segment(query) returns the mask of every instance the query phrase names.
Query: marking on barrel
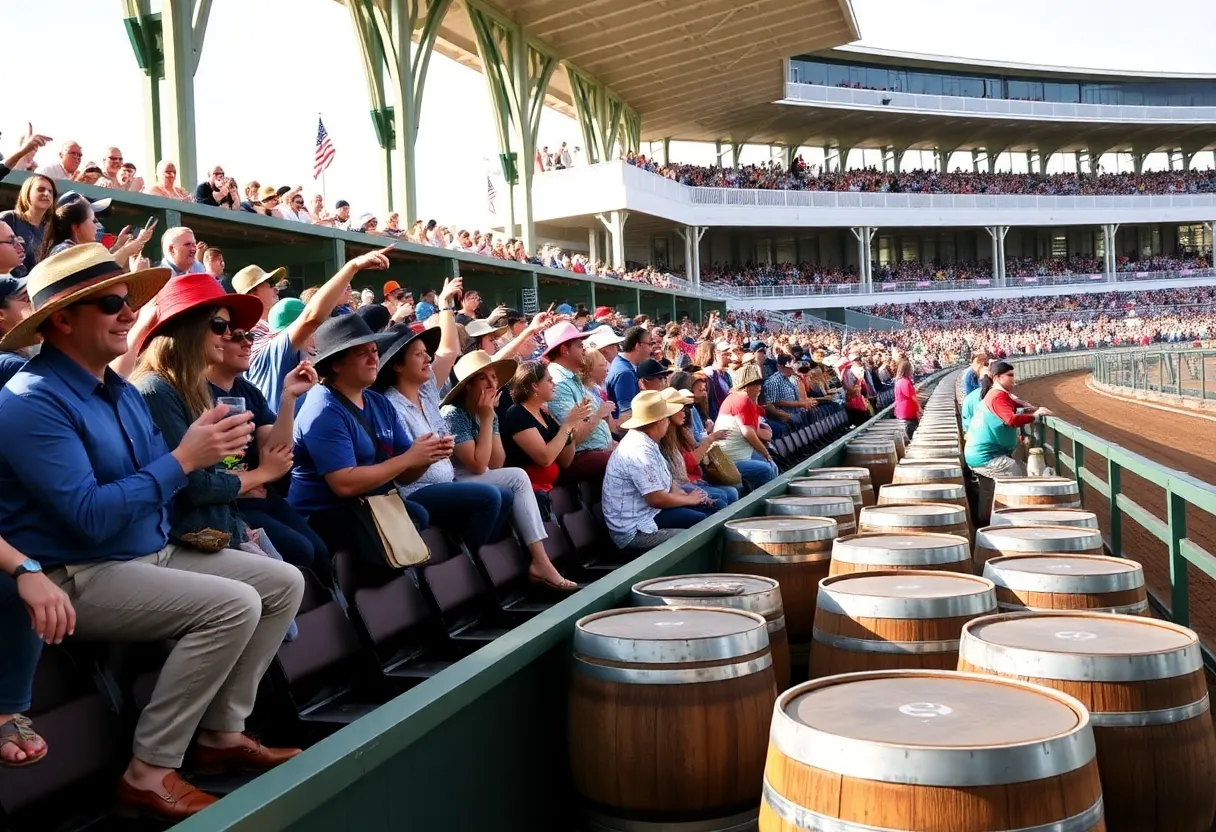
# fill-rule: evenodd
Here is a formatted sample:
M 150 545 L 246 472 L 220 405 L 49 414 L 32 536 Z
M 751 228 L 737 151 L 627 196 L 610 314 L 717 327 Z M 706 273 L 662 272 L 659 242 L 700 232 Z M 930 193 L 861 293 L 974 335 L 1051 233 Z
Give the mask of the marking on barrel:
M 1049 570 L 1060 571 L 1064 571 L 1072 569 L 1072 564 L 1054 564 L 1047 567 Z
M 1067 630 L 1065 631 L 1058 631 L 1055 635 L 1057 638 L 1065 640 L 1091 640 L 1099 637 L 1095 632 Z
M 933 719 L 939 716 L 947 716 L 953 713 L 953 709 L 946 705 L 938 703 L 926 702 L 914 702 L 903 705 L 898 708 L 899 712 L 905 715 L 917 718 Z
M 900 590 L 916 590 L 921 588 L 921 584 L 898 584 L 893 588 Z
M 654 622 L 653 626 L 658 627 L 679 627 L 684 625 L 684 621 L 658 621 Z

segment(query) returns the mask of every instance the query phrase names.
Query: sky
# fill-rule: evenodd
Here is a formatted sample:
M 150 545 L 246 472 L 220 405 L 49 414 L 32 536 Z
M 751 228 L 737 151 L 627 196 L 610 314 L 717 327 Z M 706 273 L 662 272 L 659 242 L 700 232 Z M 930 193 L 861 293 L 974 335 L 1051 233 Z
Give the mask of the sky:
M 346 8 L 333 0 L 214 0 L 196 86 L 199 165 L 204 169 L 218 163 L 236 180 L 304 186 L 306 193 L 322 192 L 311 173 L 318 114 L 322 116 L 338 154 L 323 183 L 329 204 L 341 198 L 381 216 L 398 206 L 381 205 L 378 153 L 358 48 Z M 853 0 L 864 46 L 971 58 L 1094 68 L 1216 74 L 1216 50 L 1211 49 L 1211 6 L 1206 0 L 1163 0 L 1150 6 L 1129 0 L 1022 0 L 1015 2 L 960 0 Z M 32 68 L 38 83 L 15 86 L 0 108 L 0 147 L 10 150 L 30 122 L 39 133 L 80 142 L 88 159 L 100 160 L 104 146 L 117 145 L 146 178 L 155 176 L 144 137 L 143 82 L 122 23 L 122 2 L 114 0 L 1 0 L 9 66 Z M 486 83 L 481 74 L 437 54 L 432 59 L 424 98 L 417 146 L 419 214 L 467 227 L 489 226 L 485 178 L 498 151 Z M 539 145 L 583 144 L 575 121 L 546 109 L 540 128 Z M 696 163 L 712 161 L 713 145 L 673 142 L 673 159 Z M 746 146 L 742 163 L 768 160 L 767 147 Z M 54 32 L 55 51 L 48 57 L 45 40 L 35 32 Z M 88 67 L 55 56 L 93 55 Z M 820 150 L 803 154 L 812 165 L 821 161 Z M 877 163 L 875 151 L 851 162 Z M 50 148 L 38 160 L 54 161 Z M 1164 158 L 1149 161 L 1149 166 L 1164 166 Z M 449 14 L 464 14 L 455 4 Z

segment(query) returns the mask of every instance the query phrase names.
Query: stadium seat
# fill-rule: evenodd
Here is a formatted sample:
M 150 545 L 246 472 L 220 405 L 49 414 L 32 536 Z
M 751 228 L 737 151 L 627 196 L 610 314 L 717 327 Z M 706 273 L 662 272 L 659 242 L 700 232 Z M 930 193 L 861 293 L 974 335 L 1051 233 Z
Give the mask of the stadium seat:
M 555 486 L 549 494 L 550 504 L 554 518 L 559 520 L 567 514 L 578 509 L 578 498 L 569 488 L 562 486 Z
M 431 553 L 431 560 L 426 564 L 415 568 L 422 588 L 438 611 L 448 634 L 453 640 L 486 644 L 511 629 L 501 621 L 501 613 L 491 587 L 470 556 L 447 540 L 439 530 L 432 528 L 424 531 L 423 536 Z

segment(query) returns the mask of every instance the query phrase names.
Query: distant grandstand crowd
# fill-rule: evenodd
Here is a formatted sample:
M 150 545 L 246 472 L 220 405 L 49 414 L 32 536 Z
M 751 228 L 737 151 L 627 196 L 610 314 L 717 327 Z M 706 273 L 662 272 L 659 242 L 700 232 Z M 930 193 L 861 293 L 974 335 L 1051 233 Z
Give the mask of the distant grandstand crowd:
M 764 164 L 735 167 L 708 166 L 679 163 L 662 164 L 641 154 L 628 153 L 622 158 L 630 164 L 685 185 L 724 188 L 853 192 L 1015 195 L 1156 195 L 1216 192 L 1216 170 L 1166 171 L 1085 174 L 1057 173 L 972 172 L 957 170 L 948 173 L 919 169 L 894 173 L 872 167 L 833 171 L 810 166 L 799 155 L 788 170 L 775 161 Z

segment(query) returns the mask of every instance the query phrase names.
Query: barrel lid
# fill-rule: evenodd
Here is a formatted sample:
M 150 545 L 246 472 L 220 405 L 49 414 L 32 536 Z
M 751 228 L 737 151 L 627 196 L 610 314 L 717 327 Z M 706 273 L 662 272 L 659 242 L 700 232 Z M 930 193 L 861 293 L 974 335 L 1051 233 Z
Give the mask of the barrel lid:
M 919 570 L 906 570 L 892 573 L 856 573 L 825 579 L 822 583 L 823 588 L 836 593 L 897 598 L 941 598 L 992 591 L 992 584 L 988 580 L 960 573 Z
M 1015 556 L 993 558 L 985 563 L 983 574 L 997 585 L 1016 591 L 1085 594 L 1138 590 L 1144 586 L 1143 570 L 1140 564 L 1130 560 L 1094 555 L 1020 554 Z
M 934 459 L 904 461 L 900 463 L 900 467 L 915 469 L 919 471 L 946 472 L 950 472 L 950 475 L 961 475 L 961 467 L 957 462 L 949 460 L 941 461 Z
M 860 518 L 861 523 L 869 525 L 886 526 L 910 525 L 915 526 L 933 526 L 943 523 L 948 524 L 964 522 L 966 517 L 963 507 L 950 504 L 924 504 L 910 503 L 863 507 Z
M 666 606 L 643 606 L 603 611 L 584 617 L 577 622 L 574 637 L 574 650 L 584 661 L 597 659 L 640 664 L 659 665 L 699 661 L 712 661 L 747 656 L 768 647 L 767 622 L 762 616 L 752 612 L 726 607 Z
M 852 513 L 855 505 L 851 499 L 834 496 L 822 495 L 796 495 L 767 498 L 765 504 L 786 508 L 793 508 L 806 509 L 807 513 L 812 514 L 819 512 L 824 512 L 837 514 Z
M 839 532 L 836 520 L 826 517 L 791 515 L 767 515 L 731 520 L 724 523 L 725 535 L 728 539 L 752 541 L 756 543 L 771 542 L 787 542 L 792 533 L 805 540 L 823 540 L 835 538 Z
M 899 467 L 911 466 L 938 465 L 942 465 L 953 466 L 959 469 L 961 476 L 961 468 L 958 457 L 935 456 L 929 457 L 919 457 L 913 458 L 907 457 L 899 462 Z
M 1023 507 L 1021 508 L 1005 508 L 994 510 L 992 516 L 994 525 L 1008 524 L 1013 525 L 1069 525 L 1097 529 L 1097 519 L 1094 513 L 1085 509 L 1045 507 L 1041 508 Z
M 1006 548 L 1024 546 L 1029 550 L 1045 551 L 1044 547 L 1049 545 L 1068 546 L 1064 551 L 1079 548 L 1095 548 L 1103 545 L 1099 530 L 1070 526 L 1056 526 L 1044 525 L 1026 526 L 998 525 L 985 527 L 977 531 L 977 546 L 981 543 L 992 543 L 993 548 Z
M 778 582 L 772 579 L 759 576 L 733 573 L 705 573 L 699 574 L 674 576 L 647 580 L 634 585 L 632 592 L 660 597 L 685 591 L 697 592 L 718 587 L 737 587 L 738 591 L 721 593 L 718 597 L 737 597 L 769 592 L 778 589 Z
M 1010 477 L 1002 478 L 998 477 L 995 481 L 995 489 L 998 494 L 1019 495 L 1064 494 L 1074 495 L 1079 493 L 1078 483 L 1074 479 L 1059 477 Z
M 1126 573 L 1143 572 L 1140 563 L 1120 558 L 1092 555 L 1066 555 L 1044 554 L 994 558 L 985 565 L 997 570 L 1050 575 L 1112 575 Z
M 864 467 L 840 466 L 808 469 L 808 476 L 815 478 L 850 479 L 855 479 L 869 482 L 870 478 L 870 471 Z
M 893 450 L 895 446 L 894 440 L 880 436 L 872 435 L 868 435 L 849 441 L 846 445 L 846 449 L 853 450 L 863 450 L 884 451 L 889 452 Z
M 984 675 L 946 671 L 908 670 L 847 674 L 813 681 L 784 692 L 778 699 L 771 731 L 773 743 L 783 754 L 806 765 L 848 776 L 884 782 L 957 787 L 1008 784 L 1057 776 L 1089 764 L 1095 753 L 1087 711 L 1075 698 L 1024 682 Z
M 928 496 L 944 498 L 953 497 L 961 497 L 965 495 L 964 487 L 956 483 L 930 483 L 894 483 L 880 487 L 880 495 L 901 497 Z
M 791 480 L 788 484 L 790 488 L 797 486 L 801 487 L 842 489 L 849 494 L 861 492 L 861 484 L 858 480 L 850 478 L 804 477 L 799 477 Z
M 843 561 L 880 564 L 889 563 L 953 563 L 970 559 L 968 540 L 960 535 L 933 533 L 885 533 L 879 532 L 854 534 L 838 538 L 834 544 L 832 556 Z

